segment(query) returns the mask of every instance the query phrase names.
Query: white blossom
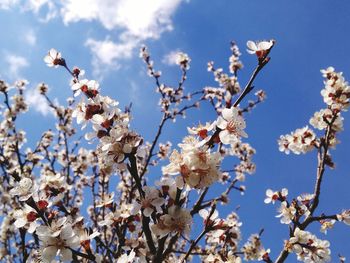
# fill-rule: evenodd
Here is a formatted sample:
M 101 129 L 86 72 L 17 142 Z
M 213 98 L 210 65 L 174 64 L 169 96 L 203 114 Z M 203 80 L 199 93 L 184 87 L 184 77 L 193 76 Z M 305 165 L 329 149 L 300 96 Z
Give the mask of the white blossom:
M 44 58 L 44 60 L 48 67 L 58 67 L 60 65 L 62 57 L 61 58 L 61 53 L 56 50 L 52 48 Z
M 246 126 L 246 124 L 243 118 L 239 113 L 238 109 L 237 108 L 232 106 L 230 109 L 225 108 L 222 112 L 222 116 L 219 116 L 217 123 L 216 122 L 217 127 L 221 129 L 220 134 L 219 132 L 220 141 L 225 144 L 230 144 L 236 142 L 241 137 L 247 137 L 247 135 L 244 130 Z

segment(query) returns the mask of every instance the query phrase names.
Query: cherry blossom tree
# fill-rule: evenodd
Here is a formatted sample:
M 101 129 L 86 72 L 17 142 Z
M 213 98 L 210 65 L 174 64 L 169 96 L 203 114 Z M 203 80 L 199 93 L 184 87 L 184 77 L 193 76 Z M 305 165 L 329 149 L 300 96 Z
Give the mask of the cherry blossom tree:
M 229 73 L 215 67 L 213 62 L 208 62 L 208 71 L 212 73 L 218 87 L 206 87 L 191 93 L 185 93 L 184 85 L 191 61 L 187 54 L 180 52 L 175 60 L 182 73 L 177 86 L 168 86 L 162 82 L 161 72 L 156 70 L 146 47 L 141 47 L 140 56 L 145 63 L 148 73 L 154 80 L 159 99 L 161 115 L 159 126 L 155 128 L 153 140 L 147 142 L 142 135 L 132 127 L 132 106 L 122 108 L 116 100 L 103 94 L 103 89 L 96 80 L 84 79 L 84 71 L 76 67 L 70 68 L 67 62 L 57 50 L 51 49 L 43 60 L 49 67 L 65 69 L 71 78 L 71 87 L 74 97 L 68 98 L 66 106 L 59 105 L 47 96 L 48 86 L 43 83 L 38 86 L 41 95 L 46 99 L 56 116 L 56 128 L 43 133 L 35 148 L 24 148 L 27 139 L 25 131 L 18 128 L 17 118 L 29 109 L 23 95 L 27 81 L 17 81 L 13 86 L 0 80 L 0 89 L 3 99 L 0 127 L 0 148 L 1 182 L 0 186 L 1 212 L 0 257 L 2 262 L 187 262 L 198 260 L 204 262 L 231 262 L 238 263 L 244 261 L 284 262 L 290 254 L 296 254 L 298 260 L 304 262 L 327 262 L 331 260 L 330 242 L 319 238 L 316 233 L 311 233 L 310 226 L 316 222 L 321 223 L 321 233 L 330 230 L 338 221 L 350 225 L 350 210 L 334 211 L 333 215 L 318 211 L 324 173 L 334 166 L 331 153 L 339 142 L 336 135 L 343 130 L 343 114 L 349 106 L 350 88 L 341 73 L 330 67 L 321 71 L 324 81 L 324 87 L 321 91 L 325 106 L 311 117 L 309 124 L 277 139 L 279 150 L 284 153 L 304 154 L 311 151 L 318 151 L 318 160 L 314 191 L 289 198 L 287 188 L 273 190 L 267 188 L 265 204 L 279 205 L 277 216 L 285 226 L 290 239 L 281 241 L 282 250 L 277 258 L 270 257 L 270 249 L 265 248 L 262 242 L 264 231 L 252 233 L 248 240 L 243 240 L 241 232 L 242 223 L 237 211 L 232 211 L 225 217 L 220 217 L 220 207 L 230 202 L 230 193 L 234 191 L 245 192 L 245 175 L 254 174 L 256 167 L 253 161 L 255 150 L 247 141 L 245 114 L 265 100 L 265 92 L 261 90 L 255 92 L 255 99 L 246 101 L 252 92 L 257 77 L 270 60 L 270 54 L 275 44 L 274 40 L 254 42 L 247 41 L 248 52 L 256 57 L 257 64 L 245 86 L 240 85 L 238 75 L 243 68 L 238 47 L 232 41 Z M 204 124 L 199 119 L 196 127 L 188 127 L 187 134 L 177 146 L 170 141 L 160 142 L 160 135 L 166 133 L 165 123 L 176 119 L 205 103 L 211 105 L 218 118 Z M 156 181 L 150 179 L 150 167 L 159 167 L 160 179 Z M 226 189 L 222 192 L 211 192 L 214 184 L 222 184 Z M 201 223 L 201 232 L 197 234 L 192 230 L 195 222 Z M 224 169 L 223 161 L 233 163 L 233 169 Z M 80 142 L 79 135 L 90 143 L 90 147 L 86 147 Z M 113 190 L 111 179 L 117 177 L 119 182 Z M 346 260 L 340 256 L 341 263 Z

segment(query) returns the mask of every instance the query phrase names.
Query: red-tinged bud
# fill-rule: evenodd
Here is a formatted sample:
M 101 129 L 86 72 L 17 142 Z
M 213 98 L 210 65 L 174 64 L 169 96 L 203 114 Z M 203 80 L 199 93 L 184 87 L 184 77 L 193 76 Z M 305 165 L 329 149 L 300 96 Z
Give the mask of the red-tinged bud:
M 104 112 L 101 106 L 99 105 L 88 105 L 86 108 L 85 119 L 88 120 L 92 118 L 94 116 L 92 115 L 98 114 L 102 114 Z
M 84 251 L 91 251 L 90 244 L 90 240 L 84 240 L 80 242 L 81 246 L 86 250 Z
M 73 74 L 78 77 L 80 73 L 81 72 L 79 68 L 75 67 L 73 69 Z
M 275 194 L 270 198 L 275 201 L 279 199 L 279 195 L 277 194 Z M 282 198 L 282 197 L 281 196 L 281 198 Z
M 82 87 L 80 88 L 82 92 L 86 93 L 87 91 L 88 93 L 88 86 L 86 85 L 82 85 L 84 86 L 80 86 Z
M 259 59 L 263 57 L 266 53 L 266 51 L 264 50 L 259 50 L 255 52 L 257 53 L 256 54 Z
M 106 129 L 109 129 L 112 124 L 113 124 L 113 120 L 107 120 L 102 123 L 101 124 L 102 127 Z
M 36 220 L 38 217 L 37 213 L 33 211 L 32 211 L 28 213 L 26 217 L 28 222 L 32 222 Z
M 128 228 L 130 232 L 134 232 L 136 228 L 134 224 L 130 224 L 129 223 Z
M 208 133 L 207 129 L 203 129 L 198 132 L 198 136 L 203 139 L 204 139 L 208 136 L 207 133 Z
M 37 203 L 37 205 L 39 209 L 39 210 L 44 211 L 48 206 L 48 202 L 45 200 L 39 200 Z

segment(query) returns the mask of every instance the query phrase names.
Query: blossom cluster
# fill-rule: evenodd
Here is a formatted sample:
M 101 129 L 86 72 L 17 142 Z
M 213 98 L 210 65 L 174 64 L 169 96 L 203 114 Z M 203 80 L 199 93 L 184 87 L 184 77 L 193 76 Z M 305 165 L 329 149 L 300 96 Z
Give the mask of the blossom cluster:
M 319 239 L 313 234 L 305 230 L 312 222 L 319 222 L 321 226 L 320 231 L 326 234 L 328 230 L 332 229 L 337 221 L 341 221 L 349 225 L 349 211 L 345 210 L 340 213 L 329 215 L 322 214 L 316 217 L 315 213 L 320 201 L 321 187 L 324 175 L 327 167 L 334 168 L 335 166 L 329 151 L 334 148 L 339 142 L 337 138 L 338 133 L 343 130 L 343 118 L 340 113 L 347 111 L 349 104 L 350 92 L 350 87 L 343 77 L 341 72 L 336 72 L 333 66 L 320 71 L 325 79 L 324 82 L 325 87 L 321 90 L 321 94 L 326 105 L 326 107 L 314 113 L 309 122 L 312 127 L 323 132 L 323 135 L 318 136 L 316 132 L 308 126 L 296 130 L 290 134 L 280 136 L 278 142 L 279 146 L 279 150 L 288 154 L 291 152 L 295 154 L 305 153 L 313 150 L 317 150 L 318 159 L 315 187 L 314 193 L 309 193 L 303 194 L 291 200 L 287 199 L 288 191 L 285 187 L 280 191 L 275 191 L 268 189 L 266 193 L 265 203 L 274 203 L 277 201 L 281 202 L 277 216 L 282 224 L 287 224 L 290 228 L 290 239 L 286 241 L 284 251 L 281 252 L 279 259 L 287 257 L 289 253 L 296 253 L 298 261 L 309 262 L 328 262 L 331 260 L 330 241 Z
M 29 110 L 24 95 L 27 81 L 18 81 L 12 86 L 0 80 L 0 91 L 5 99 L 1 109 L 0 136 L 0 157 L 2 172 L 0 187 L 1 208 L 0 260 L 6 262 L 115 262 L 119 263 L 140 262 L 187 262 L 197 257 L 204 262 L 231 262 L 240 263 L 243 259 L 272 262 L 269 249 L 265 249 L 262 243 L 262 232 L 254 234 L 244 243 L 241 231 L 242 224 L 237 212 L 232 211 L 225 217 L 220 217 L 218 206 L 229 203 L 232 190 L 245 191 L 245 175 L 255 173 L 256 166 L 253 161 L 255 150 L 247 141 L 245 114 L 266 98 L 265 92 L 260 90 L 255 93 L 255 100 L 243 101 L 253 89 L 253 81 L 262 68 L 270 61 L 269 54 L 276 41 L 247 42 L 249 53 L 255 55 L 257 64 L 252 76 L 244 88 L 238 83 L 239 71 L 243 69 L 240 52 L 236 44 L 232 42 L 227 74 L 222 68 L 215 69 L 213 61 L 208 63 L 208 70 L 212 72 L 219 87 L 208 87 L 185 94 L 186 80 L 191 61 L 188 54 L 179 51 L 176 61 L 181 73 L 180 81 L 175 85 L 168 85 L 162 82 L 160 71 L 156 70 L 146 47 L 141 48 L 140 56 L 146 64 L 149 75 L 155 80 L 155 88 L 160 97 L 159 101 L 161 120 L 153 138 L 149 141 L 132 128 L 132 110 L 130 105 L 123 110 L 118 101 L 104 95 L 98 81 L 84 77 L 84 71 L 76 67 L 70 68 L 60 52 L 51 48 L 44 60 L 49 67 L 66 69 L 72 78 L 70 84 L 74 95 L 64 107 L 48 97 L 49 87 L 42 82 L 36 89 L 46 100 L 57 120 L 56 125 L 42 134 L 34 149 L 26 148 L 26 133 L 15 125 L 19 115 Z M 281 202 L 277 213 L 281 223 L 290 225 L 294 230 L 285 244 L 286 253 L 295 252 L 299 260 L 307 262 L 324 262 L 330 258 L 329 243 L 318 238 L 305 230 L 310 222 L 320 221 L 322 233 L 330 230 L 336 221 L 350 222 L 349 209 L 330 216 L 322 215 L 317 218 L 313 215 L 319 201 L 317 194 L 303 194 L 292 200 L 288 200 L 288 190 L 284 188 L 280 191 L 267 190 L 265 203 Z M 321 72 L 325 78 L 325 88 L 322 92 L 327 108 L 315 113 L 309 122 L 314 128 L 326 131 L 325 137 L 319 138 L 311 128 L 305 127 L 280 138 L 280 149 L 285 152 L 302 153 L 315 149 L 321 149 L 321 167 L 333 164 L 327 148 L 336 144 L 336 133 L 342 130 L 343 122 L 340 112 L 347 109 L 349 102 L 349 88 L 341 73 L 336 73 L 332 67 Z M 162 141 L 167 121 L 182 117 L 205 102 L 214 110 L 213 116 L 204 125 L 200 123 L 187 128 L 188 134 L 177 144 L 168 140 Z M 80 129 L 86 131 L 83 137 L 94 146 L 93 150 L 86 149 L 76 137 L 78 133 L 74 120 Z M 194 236 L 193 225 L 197 223 L 202 230 L 199 236 Z
M 325 87 L 321 90 L 321 94 L 325 103 L 326 103 L 327 108 L 323 109 L 314 113 L 314 115 L 310 120 L 310 125 L 319 130 L 330 130 L 329 134 L 330 146 L 335 146 L 338 142 L 335 135 L 338 132 L 343 130 L 343 118 L 341 115 L 341 111 L 346 111 L 349 105 L 350 91 L 350 87 L 343 77 L 341 72 L 335 72 L 333 66 L 320 71 L 325 79 L 324 81 Z M 320 142 L 313 130 L 307 126 L 303 128 L 298 129 L 290 134 L 281 136 L 278 142 L 280 151 L 284 152 L 288 154 L 292 152 L 296 154 L 305 153 L 319 147 Z

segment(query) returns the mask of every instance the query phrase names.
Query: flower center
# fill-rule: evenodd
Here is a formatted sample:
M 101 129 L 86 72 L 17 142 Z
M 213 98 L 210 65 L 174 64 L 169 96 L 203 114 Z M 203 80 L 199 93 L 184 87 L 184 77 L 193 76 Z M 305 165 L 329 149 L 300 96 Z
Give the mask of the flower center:
M 227 124 L 226 129 L 229 133 L 237 133 L 236 124 L 237 123 L 233 121 L 229 121 Z

